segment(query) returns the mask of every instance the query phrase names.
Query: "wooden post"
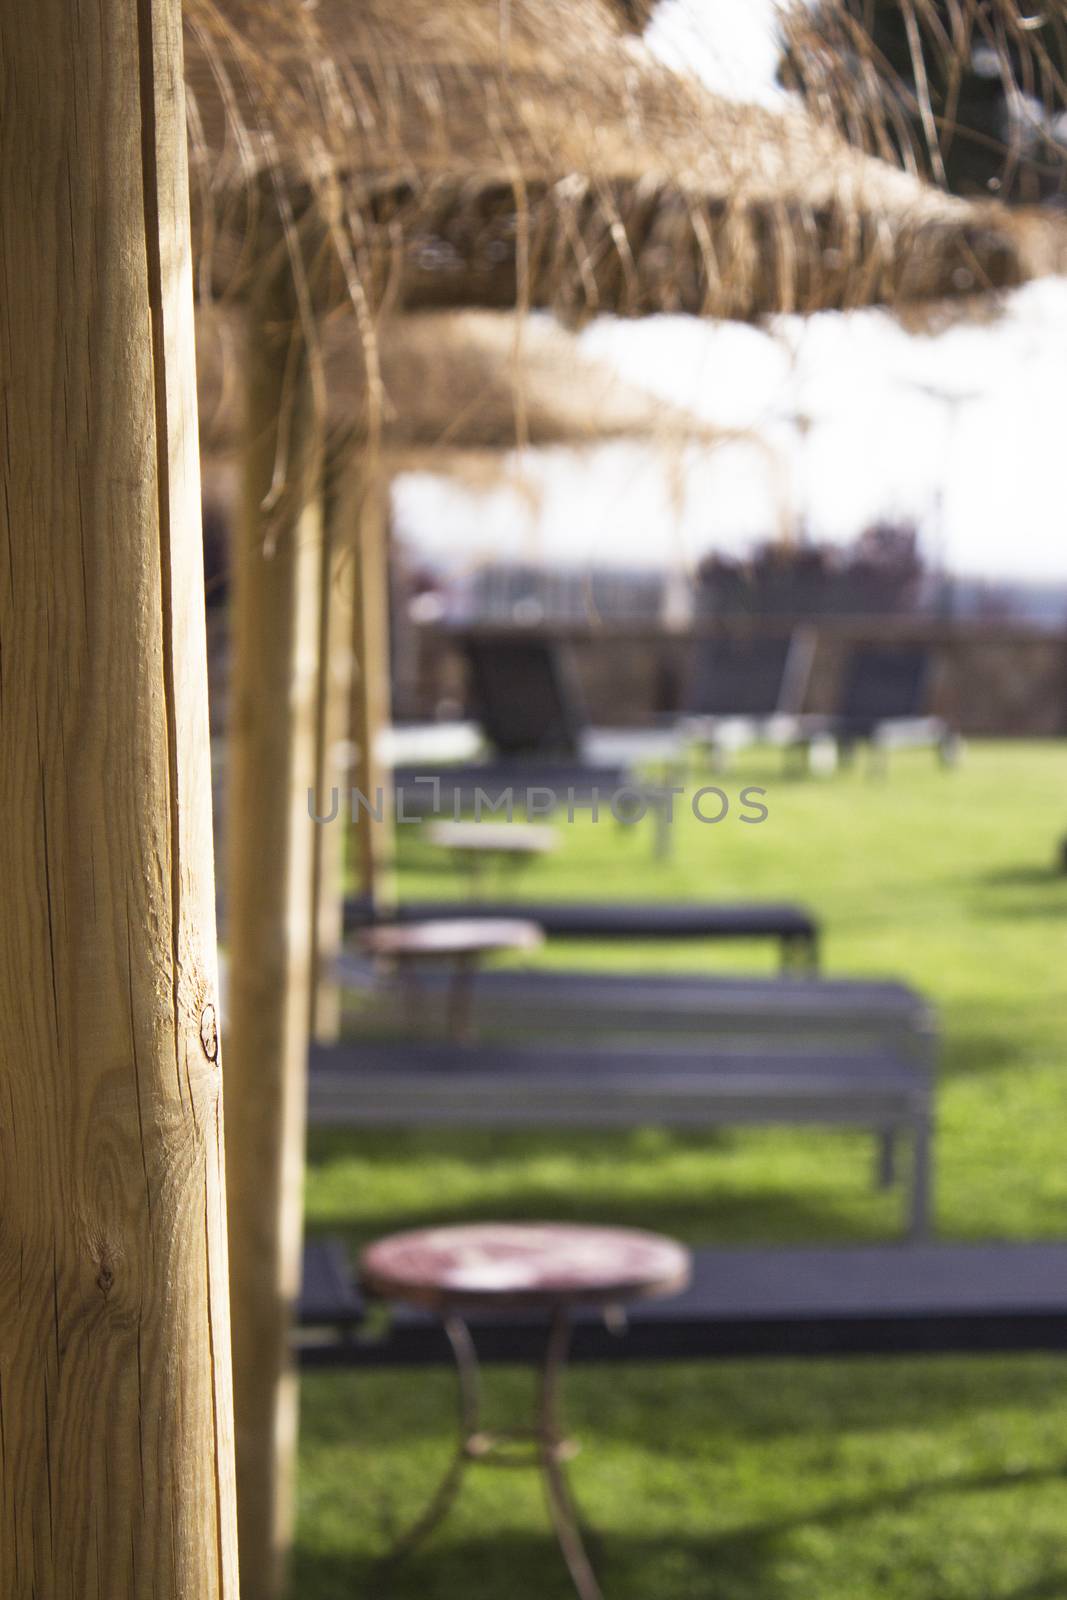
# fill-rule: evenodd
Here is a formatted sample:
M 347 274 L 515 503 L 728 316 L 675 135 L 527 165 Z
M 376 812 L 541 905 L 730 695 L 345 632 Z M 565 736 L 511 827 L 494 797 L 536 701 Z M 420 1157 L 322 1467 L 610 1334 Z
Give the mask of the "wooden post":
M 322 535 L 321 454 L 307 366 L 283 265 L 266 274 L 249 307 L 245 360 L 246 408 L 242 498 L 234 559 L 233 666 L 227 809 L 230 1044 L 226 1078 L 239 1532 L 244 1600 L 265 1600 L 280 1593 L 291 1536 L 298 1390 L 288 1351 L 292 1312 L 300 1278 L 310 963 L 310 894 L 313 825 L 307 795 L 314 782 L 314 726 L 319 580 Z M 283 441 L 284 488 L 277 494 L 279 430 Z
M 0 40 L 0 711 L 0 1255 L 0 1593 L 12 1600 L 238 1600 L 204 616 L 180 4 L 175 0 L 38 0 L 7 12 Z
M 385 488 L 379 481 L 364 482 L 356 498 L 358 525 L 358 559 L 354 613 L 353 738 L 356 750 L 355 785 L 373 808 L 381 796 L 381 820 L 376 820 L 361 806 L 355 824 L 356 855 L 361 893 L 381 909 L 395 904 L 395 833 L 393 822 L 391 775 L 381 760 L 381 737 L 391 722 L 388 531 Z
M 313 829 L 311 1036 L 324 1043 L 338 1039 L 341 1021 L 341 991 L 332 968 L 342 949 L 345 852 L 351 770 L 349 732 L 353 671 L 353 606 L 357 555 L 355 526 L 358 511 L 348 492 L 353 478 L 344 453 L 338 449 L 327 476 L 319 603 L 319 639 L 316 698 L 316 749 L 315 772 L 316 812 L 327 819 Z

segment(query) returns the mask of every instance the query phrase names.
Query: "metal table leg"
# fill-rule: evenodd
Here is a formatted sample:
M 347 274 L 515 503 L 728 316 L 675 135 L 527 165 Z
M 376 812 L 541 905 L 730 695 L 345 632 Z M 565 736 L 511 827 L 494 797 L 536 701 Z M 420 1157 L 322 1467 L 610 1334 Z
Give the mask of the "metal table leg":
M 449 1037 L 457 1043 L 470 1043 L 474 1035 L 473 1016 L 473 990 L 477 966 L 477 956 L 464 954 L 457 956 L 448 993 L 447 1010 L 447 1029 Z
M 604 1600 L 582 1538 L 579 1515 L 562 1464 L 573 1451 L 562 1432 L 559 1411 L 560 1386 L 570 1339 L 570 1320 L 566 1308 L 560 1306 L 553 1314 L 540 1387 L 538 1434 L 542 1472 L 549 1511 L 560 1547 L 580 1600 Z
M 391 973 L 394 980 L 403 1020 L 415 1019 L 415 1024 L 420 1033 L 433 1037 L 433 1006 L 427 996 L 425 987 L 420 978 L 417 963 L 406 960 L 391 962 Z
M 535 1425 L 496 1432 L 483 1431 L 480 1426 L 481 1388 L 477 1355 L 468 1326 L 458 1315 L 446 1318 L 444 1324 L 456 1361 L 459 1384 L 459 1443 L 445 1476 L 424 1511 L 383 1558 L 382 1566 L 390 1566 L 409 1554 L 441 1524 L 454 1503 L 467 1469 L 473 1462 L 506 1466 L 538 1466 L 543 1478 L 550 1519 L 579 1600 L 604 1600 L 583 1541 L 579 1515 L 564 1472 L 564 1464 L 575 1452 L 575 1447 L 565 1438 L 560 1421 L 560 1388 L 569 1345 L 570 1323 L 567 1310 L 560 1306 L 553 1313 L 539 1386 Z
M 384 1558 L 383 1564 L 390 1565 L 401 1560 L 427 1538 L 446 1517 L 458 1494 L 466 1468 L 474 1458 L 470 1443 L 479 1437 L 480 1407 L 480 1381 L 477 1357 L 469 1330 L 461 1318 L 449 1317 L 444 1324 L 456 1361 L 459 1384 L 459 1414 L 460 1440 L 452 1461 L 436 1492 L 421 1515 L 396 1542 Z

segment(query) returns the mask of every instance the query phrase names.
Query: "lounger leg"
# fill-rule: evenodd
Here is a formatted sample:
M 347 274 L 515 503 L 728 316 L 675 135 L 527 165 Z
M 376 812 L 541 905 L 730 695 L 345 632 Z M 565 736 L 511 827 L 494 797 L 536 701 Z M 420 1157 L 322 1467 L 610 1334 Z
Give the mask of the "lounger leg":
M 839 750 L 837 741 L 832 735 L 824 734 L 811 737 L 806 746 L 806 772 L 808 776 L 822 778 L 830 777 L 837 772 L 839 764 Z
M 781 954 L 780 965 L 783 972 L 810 976 L 818 973 L 819 965 L 819 952 L 817 935 L 805 934 L 787 934 L 782 937 L 780 947 Z
M 877 1166 L 877 1188 L 884 1190 L 893 1186 L 897 1177 L 897 1146 L 896 1129 L 887 1128 L 878 1131 Z
M 783 775 L 787 778 L 802 777 L 809 771 L 810 741 L 803 739 L 795 739 L 786 743 L 783 748 Z
M 885 744 L 876 739 L 872 739 L 869 750 L 869 776 L 875 780 L 885 780 L 889 774 L 889 750 Z
M 946 732 L 939 741 L 937 747 L 937 755 L 939 763 L 943 769 L 953 769 L 959 765 L 961 760 L 962 740 L 957 732 Z
M 925 1239 L 929 1233 L 932 1187 L 932 1151 L 929 1112 L 925 1108 L 914 1124 L 913 1151 L 912 1197 L 909 1236 L 913 1243 Z

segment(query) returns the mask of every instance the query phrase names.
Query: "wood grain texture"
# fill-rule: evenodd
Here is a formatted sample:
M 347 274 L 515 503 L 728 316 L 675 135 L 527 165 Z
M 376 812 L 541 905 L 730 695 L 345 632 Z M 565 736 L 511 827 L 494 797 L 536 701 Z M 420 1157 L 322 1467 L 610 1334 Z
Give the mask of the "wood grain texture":
M 322 554 L 321 456 L 306 359 L 291 341 L 293 315 L 283 271 L 262 283 L 250 306 L 245 359 L 246 409 L 242 499 L 234 562 L 234 621 L 227 827 L 228 846 L 229 1032 L 226 1084 L 239 1533 L 245 1600 L 267 1600 L 281 1591 L 292 1528 L 297 1392 L 288 1339 L 300 1275 L 310 982 L 312 834 L 307 798 L 313 779 L 319 588 Z
M 342 1006 L 335 966 L 342 949 L 345 848 L 350 780 L 349 740 L 353 668 L 353 608 L 357 554 L 355 533 L 358 515 L 358 459 L 345 450 L 335 460 L 327 476 L 319 602 L 319 635 L 316 694 L 315 811 L 327 819 L 336 807 L 336 815 L 313 829 L 312 898 L 312 957 L 310 1027 L 312 1037 L 323 1043 L 339 1038 Z
M 5 904 L 0 921 L 0 1591 L 7 1600 L 237 1600 L 225 1220 L 203 595 L 180 7 L 176 0 L 36 0 L 32 8 L 6 3 L 0 29 L 0 865 Z

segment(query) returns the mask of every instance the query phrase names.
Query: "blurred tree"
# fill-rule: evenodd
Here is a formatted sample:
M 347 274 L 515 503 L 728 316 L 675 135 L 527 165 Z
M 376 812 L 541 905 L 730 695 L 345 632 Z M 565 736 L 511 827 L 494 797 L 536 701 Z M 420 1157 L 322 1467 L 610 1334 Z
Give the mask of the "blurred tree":
M 850 546 L 805 543 L 785 546 L 779 541 L 764 543 L 746 561 L 713 553 L 698 569 L 700 611 L 703 615 L 804 616 L 914 613 L 923 606 L 928 576 L 919 548 L 917 531 L 912 525 L 887 522 L 874 523 Z
M 799 6 L 788 21 L 780 78 L 852 138 L 883 155 L 919 167 L 930 177 L 960 195 L 993 194 L 1012 203 L 1063 203 L 1067 197 L 1067 9 L 1061 0 L 1044 5 L 1022 4 L 1020 0 L 818 0 L 814 6 Z

